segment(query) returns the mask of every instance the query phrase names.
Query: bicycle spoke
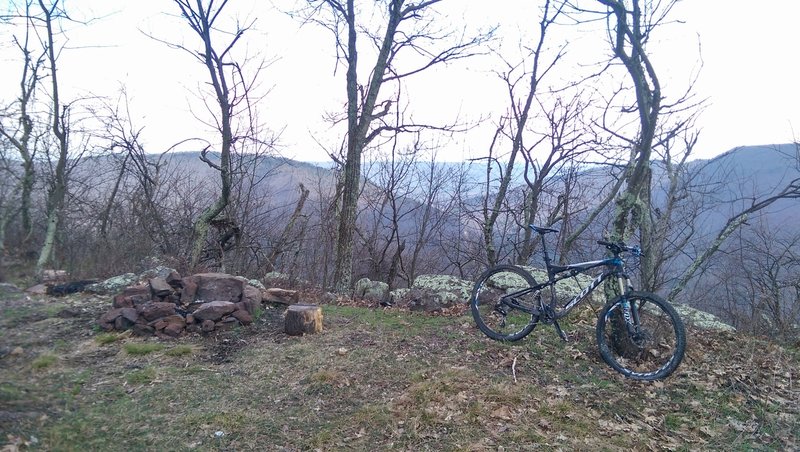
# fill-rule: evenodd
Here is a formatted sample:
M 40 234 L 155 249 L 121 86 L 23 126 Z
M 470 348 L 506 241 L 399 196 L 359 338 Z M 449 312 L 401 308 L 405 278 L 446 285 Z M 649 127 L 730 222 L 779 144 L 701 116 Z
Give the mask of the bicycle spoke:
M 539 317 L 532 314 L 534 306 L 535 295 L 526 289 L 536 284 L 531 275 L 518 267 L 503 265 L 487 271 L 477 282 L 473 290 L 471 305 L 473 316 L 480 329 L 488 336 L 494 339 L 512 341 L 520 339 L 532 331 Z
M 679 364 L 683 356 L 685 348 L 685 333 L 679 317 L 670 305 L 653 294 L 641 293 L 633 293 L 628 296 L 631 308 L 637 310 L 630 316 L 639 322 L 628 326 L 625 320 L 623 300 L 618 299 L 610 303 L 602 310 L 598 319 L 597 338 L 602 358 L 616 370 L 631 378 L 641 380 L 652 380 L 664 378 L 673 372 Z

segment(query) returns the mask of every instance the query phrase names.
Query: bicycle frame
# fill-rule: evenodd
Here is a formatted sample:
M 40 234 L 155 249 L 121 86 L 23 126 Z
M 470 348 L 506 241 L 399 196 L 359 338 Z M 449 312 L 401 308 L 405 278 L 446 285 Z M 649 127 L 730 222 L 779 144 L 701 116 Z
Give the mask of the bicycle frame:
M 548 266 L 549 279 L 545 282 L 506 295 L 502 297 L 505 303 L 514 308 L 533 314 L 538 307 L 530 309 L 515 302 L 513 298 L 539 291 L 549 286 L 553 291 L 556 283 L 598 267 L 608 267 L 608 269 L 592 280 L 590 284 L 557 311 L 554 312 L 554 319 L 560 319 L 568 315 L 570 311 L 597 288 L 601 284 L 611 277 L 626 277 L 622 272 L 622 258 L 615 257 L 602 260 L 572 264 L 564 267 Z M 625 284 L 620 280 L 620 290 L 625 291 Z M 552 297 L 551 307 L 555 308 L 555 297 Z
M 610 258 L 604 260 L 568 265 L 564 270 L 558 271 L 553 275 L 547 283 L 541 284 L 542 288 L 550 286 L 553 292 L 557 282 L 583 273 L 594 268 L 604 266 L 608 268 L 594 279 L 579 293 L 557 311 L 554 312 L 554 318 L 559 319 L 568 315 L 574 307 L 575 307 L 597 288 L 601 284 L 611 277 L 624 277 L 622 270 L 622 258 Z M 620 279 L 620 290 L 624 292 L 626 285 Z M 551 296 L 552 304 L 555 305 L 555 296 Z M 559 276 L 556 275 L 567 272 L 570 273 Z

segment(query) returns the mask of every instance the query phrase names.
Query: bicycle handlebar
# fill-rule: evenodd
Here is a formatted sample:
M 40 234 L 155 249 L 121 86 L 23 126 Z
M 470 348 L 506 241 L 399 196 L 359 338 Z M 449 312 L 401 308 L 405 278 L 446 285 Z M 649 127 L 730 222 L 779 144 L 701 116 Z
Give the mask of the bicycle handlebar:
M 641 256 L 642 254 L 641 248 L 638 246 L 626 246 L 622 241 L 615 243 L 604 240 L 598 240 L 597 243 L 604 246 L 614 253 L 614 254 L 618 254 L 624 251 L 629 252 L 637 256 Z

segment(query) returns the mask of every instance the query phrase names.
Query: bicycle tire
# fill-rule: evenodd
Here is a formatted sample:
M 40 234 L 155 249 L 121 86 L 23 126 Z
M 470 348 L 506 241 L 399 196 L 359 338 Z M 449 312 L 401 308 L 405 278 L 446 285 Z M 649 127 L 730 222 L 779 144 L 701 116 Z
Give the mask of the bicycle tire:
M 499 265 L 484 272 L 478 279 L 473 288 L 470 304 L 473 317 L 480 330 L 487 336 L 495 340 L 504 341 L 517 341 L 529 334 L 536 326 L 539 316 L 532 313 L 534 307 L 537 300 L 536 294 L 532 292 L 514 298 L 515 302 L 525 307 L 528 311 L 517 309 L 505 303 L 499 303 L 504 296 L 536 285 L 536 281 L 531 274 L 519 267 L 511 265 Z M 504 315 L 496 308 L 501 304 Z
M 684 326 L 676 310 L 667 302 L 656 294 L 645 292 L 632 292 L 624 296 L 620 296 L 607 303 L 598 316 L 596 332 L 600 355 L 608 365 L 625 376 L 634 380 L 649 381 L 664 379 L 673 373 L 678 368 L 685 354 L 686 339 Z M 638 317 L 637 331 L 632 334 L 628 332 L 623 316 L 622 307 L 625 299 L 638 314 L 633 316 L 634 320 Z

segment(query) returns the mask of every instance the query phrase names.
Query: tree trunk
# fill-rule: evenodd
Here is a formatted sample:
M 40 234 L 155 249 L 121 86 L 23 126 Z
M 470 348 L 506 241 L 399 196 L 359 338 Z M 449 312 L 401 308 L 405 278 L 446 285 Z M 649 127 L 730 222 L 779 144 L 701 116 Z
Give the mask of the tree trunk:
M 608 7 L 615 18 L 615 25 L 613 41 L 615 57 L 623 63 L 631 79 L 635 91 L 640 130 L 637 139 L 633 140 L 635 156 L 635 162 L 626 175 L 627 184 L 624 192 L 617 199 L 617 206 L 613 222 L 613 240 L 625 240 L 634 229 L 638 228 L 642 234 L 642 243 L 647 247 L 646 239 L 650 239 L 651 228 L 649 222 L 650 207 L 651 175 L 650 159 L 661 102 L 660 85 L 656 73 L 644 49 L 646 37 L 643 33 L 642 12 L 639 0 L 634 0 L 630 12 L 626 6 L 626 2 L 619 0 L 597 0 Z M 643 268 L 651 270 L 652 266 L 646 255 L 643 260 Z M 645 284 L 643 290 L 651 290 Z M 644 284 L 650 283 L 645 279 Z
M 39 4 L 45 16 L 46 34 L 48 48 L 47 55 L 50 64 L 52 93 L 52 129 L 57 141 L 58 155 L 52 185 L 48 193 L 47 208 L 47 229 L 44 242 L 39 255 L 36 266 L 36 272 L 40 275 L 45 266 L 53 262 L 55 251 L 55 242 L 59 227 L 59 221 L 67 189 L 68 133 L 64 125 L 67 107 L 62 111 L 59 95 L 59 88 L 57 76 L 56 53 L 54 47 L 52 16 L 58 2 L 54 2 L 52 9 L 48 9 L 43 2 L 39 0 Z
M 348 120 L 348 139 L 347 154 L 344 167 L 344 178 L 341 209 L 338 229 L 334 278 L 335 290 L 339 293 L 346 293 L 351 289 L 352 281 L 354 244 L 361 171 L 361 156 L 364 148 L 373 137 L 368 137 L 370 126 L 375 116 L 374 111 L 396 32 L 401 19 L 404 0 L 392 0 L 389 6 L 389 18 L 386 31 L 372 72 L 372 76 L 359 114 L 357 70 L 357 35 L 356 12 L 353 0 L 348 0 L 345 18 L 348 26 L 346 87 L 348 102 L 347 112 Z
M 127 152 L 121 165 L 120 170 L 105 207 L 101 213 L 100 218 L 101 218 L 100 233 L 101 237 L 106 238 L 108 223 L 119 188 L 125 175 L 127 163 L 130 156 Z
M 272 251 L 267 258 L 267 267 L 265 273 L 268 273 L 275 270 L 275 262 L 286 250 L 287 244 L 289 241 L 290 235 L 294 229 L 298 219 L 301 217 L 303 208 L 310 192 L 301 182 L 299 185 L 300 193 L 300 197 L 290 218 L 283 230 L 279 238 L 275 244 Z
M 207 156 L 207 149 L 201 153 L 201 160 L 220 173 L 221 191 L 217 199 L 211 206 L 207 207 L 196 221 L 194 227 L 194 241 L 192 246 L 190 266 L 197 267 L 205 247 L 210 223 L 228 206 L 231 190 L 231 170 L 230 157 L 233 144 L 231 94 L 225 70 L 231 64 L 224 59 L 230 49 L 245 30 L 240 29 L 224 52 L 218 53 L 213 46 L 211 33 L 214 29 L 214 22 L 225 5 L 225 2 L 215 11 L 211 10 L 213 2 L 209 2 L 208 10 L 198 0 L 196 5 L 191 5 L 189 1 L 176 0 L 176 4 L 180 7 L 184 17 L 202 40 L 204 50 L 198 53 L 200 60 L 207 68 L 211 85 L 214 90 L 220 111 L 218 121 L 221 138 L 220 161 L 218 165 L 212 162 Z

